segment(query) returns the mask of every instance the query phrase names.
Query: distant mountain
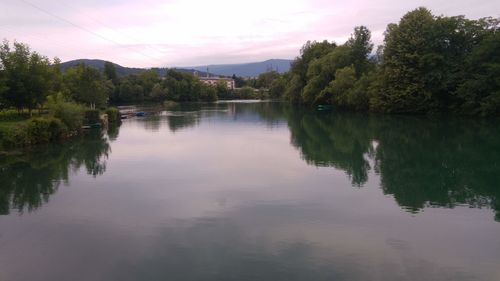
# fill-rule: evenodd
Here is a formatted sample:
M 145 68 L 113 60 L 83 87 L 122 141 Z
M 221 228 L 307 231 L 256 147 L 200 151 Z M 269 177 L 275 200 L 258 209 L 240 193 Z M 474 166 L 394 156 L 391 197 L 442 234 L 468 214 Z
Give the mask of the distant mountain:
M 208 67 L 211 75 L 231 76 L 234 74 L 245 77 L 253 77 L 270 70 L 276 70 L 282 74 L 290 69 L 291 60 L 275 59 L 262 62 L 239 64 L 215 65 L 209 65 Z M 61 63 L 61 70 L 63 71 L 68 68 L 82 63 L 86 65 L 100 70 L 104 70 L 105 60 L 93 59 L 79 59 L 75 60 L 69 61 Z M 164 76 L 168 70 L 168 68 L 132 68 L 126 67 L 113 63 L 116 69 L 118 76 L 125 76 L 131 74 L 136 74 L 148 70 L 155 70 L 160 76 Z M 206 76 L 206 70 L 207 66 L 201 66 L 197 67 L 173 68 L 181 72 L 191 73 L 198 72 L 198 76 Z
M 63 71 L 68 68 L 75 66 L 82 63 L 86 65 L 100 70 L 104 70 L 104 65 L 106 61 L 102 60 L 94 59 L 79 59 L 70 61 L 62 63 L 61 64 L 61 70 Z M 147 69 L 137 68 L 132 68 L 124 67 L 120 65 L 116 64 L 113 63 L 116 69 L 117 74 L 120 76 L 124 76 L 130 74 L 136 74 L 146 70 Z
M 232 76 L 234 73 L 238 76 L 249 77 L 253 77 L 257 76 L 262 73 L 266 72 L 270 70 L 276 70 L 281 73 L 287 72 L 290 68 L 292 60 L 280 59 L 272 59 L 266 61 L 253 63 L 237 64 L 212 65 L 208 65 L 209 72 L 219 75 L 228 76 Z M 198 66 L 196 67 L 189 67 L 189 69 L 194 69 L 198 71 L 206 71 L 208 66 Z
M 106 62 L 105 60 L 93 59 L 78 59 L 76 60 L 68 61 L 60 64 L 62 72 L 68 68 L 84 63 L 84 64 L 102 71 L 104 70 L 104 66 Z M 131 74 L 137 74 L 148 70 L 152 70 L 157 72 L 161 76 L 165 76 L 169 68 L 149 68 L 151 69 L 143 68 L 132 68 L 126 67 L 113 63 L 115 67 L 118 76 L 122 77 Z M 176 69 L 177 71 L 187 73 L 193 73 L 197 71 L 193 69 Z M 204 72 L 199 72 L 198 70 L 200 76 L 204 76 L 207 74 Z

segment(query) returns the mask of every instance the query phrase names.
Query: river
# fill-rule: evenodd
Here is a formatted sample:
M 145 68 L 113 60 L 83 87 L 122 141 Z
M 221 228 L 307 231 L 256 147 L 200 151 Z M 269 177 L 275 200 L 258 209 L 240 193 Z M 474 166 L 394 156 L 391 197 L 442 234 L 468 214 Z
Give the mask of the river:
M 500 280 L 500 132 L 497 120 L 465 119 L 435 117 L 387 116 L 302 109 L 279 103 L 261 102 L 221 102 L 213 104 L 182 105 L 167 109 L 146 108 L 146 117 L 126 119 L 120 127 L 101 132 L 93 131 L 86 136 L 62 145 L 38 147 L 23 154 L 0 159 L 0 281 L 201 280 Z

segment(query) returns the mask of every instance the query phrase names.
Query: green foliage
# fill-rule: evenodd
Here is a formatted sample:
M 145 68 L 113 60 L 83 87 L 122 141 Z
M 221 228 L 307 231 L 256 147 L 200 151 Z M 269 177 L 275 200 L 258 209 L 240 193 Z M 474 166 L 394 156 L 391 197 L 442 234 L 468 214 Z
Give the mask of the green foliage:
M 167 97 L 167 93 L 166 89 L 164 89 L 160 83 L 156 83 L 153 87 L 151 93 L 151 99 L 154 101 L 161 102 L 165 101 Z
M 500 33 L 496 32 L 487 37 L 473 49 L 471 55 L 466 59 L 465 67 L 466 79 L 459 86 L 457 92 L 457 97 L 463 102 L 459 110 L 465 114 L 496 115 L 500 115 Z
M 111 81 L 105 79 L 101 73 L 97 70 L 83 64 L 67 69 L 63 74 L 64 82 L 69 91 L 69 95 L 74 101 L 85 104 L 92 108 L 104 107 L 108 100 L 110 94 L 114 91 L 114 87 Z
M 56 74 L 56 70 L 51 67 L 51 62 L 45 57 L 35 52 L 31 52 L 28 46 L 24 44 L 15 42 L 12 49 L 8 42 L 4 41 L 0 48 L 0 62 L 1 66 L 0 71 L 0 107 L 14 107 L 19 110 L 25 108 L 31 111 L 40 106 L 45 100 L 51 89 L 51 82 Z
M 106 61 L 104 65 L 104 74 L 107 80 L 110 80 L 115 86 L 118 85 L 119 81 L 115 66 L 113 63 Z
M 275 80 L 279 79 L 281 75 L 278 72 L 274 71 L 269 71 L 259 75 L 256 82 L 256 88 L 261 89 L 261 88 L 265 89 L 269 89 L 272 85 Z
M 64 97 L 60 92 L 58 94 L 48 97 L 47 106 L 51 114 L 56 118 L 60 119 L 68 129 L 71 132 L 78 131 L 81 127 L 83 123 L 84 115 L 84 107 L 75 103 L 66 101 Z
M 360 27 L 355 27 L 354 32 L 346 43 L 346 46 L 350 47 L 352 63 L 353 64 L 358 78 L 362 75 L 368 72 L 371 68 L 372 64 L 367 58 L 371 53 L 373 49 L 373 44 L 371 41 L 371 32 L 367 27 L 363 26 L 358 26 Z
M 500 57 L 499 20 L 490 18 L 469 21 L 462 16 L 453 17 L 435 16 L 425 8 L 418 8 L 404 15 L 398 24 L 389 24 L 385 33 L 384 45 L 378 48 L 376 56 L 371 57 L 373 46 L 370 32 L 365 26 L 356 27 L 350 39 L 341 46 L 326 42 L 307 42 L 301 51 L 301 55 L 294 62 L 289 73 L 283 76 L 284 81 L 276 84 L 278 91 L 283 91 L 285 99 L 293 103 L 315 104 L 322 103 L 330 103 L 338 107 L 357 110 L 370 110 L 391 113 L 400 113 L 423 114 L 437 112 L 453 112 L 472 115 L 500 115 Z
M 57 141 L 66 136 L 68 132 L 67 128 L 61 120 L 53 117 L 37 117 L 10 127 L 0 127 L 0 148 L 8 148 L 21 147 Z
M 216 97 L 223 100 L 225 99 L 227 99 L 225 100 L 234 98 L 234 94 L 233 90 L 229 89 L 227 86 L 225 81 L 219 81 L 216 85 Z
M 217 100 L 217 90 L 215 87 L 206 85 L 201 82 L 198 78 L 191 74 L 186 73 L 182 73 L 174 70 L 169 70 L 165 78 L 162 83 L 167 93 L 167 99 L 177 102 L 188 102 L 209 101 L 213 101 Z
M 326 103 L 333 104 L 337 106 L 346 108 L 350 106 L 349 100 L 350 92 L 354 86 L 356 82 L 356 72 L 354 66 L 350 66 L 337 70 L 335 74 L 335 79 L 331 81 L 329 85 L 321 92 L 315 101 L 316 104 L 322 103 Z
M 475 80 L 470 76 L 476 76 L 474 69 L 466 70 L 466 62 L 471 60 L 471 54 L 486 38 L 498 28 L 498 22 L 490 19 L 484 19 L 476 21 L 468 20 L 462 17 L 437 17 L 432 15 L 430 11 L 424 8 L 420 8 L 406 14 L 398 24 L 392 24 L 388 26 L 386 33 L 382 68 L 384 81 L 381 90 L 376 97 L 380 111 L 402 113 L 424 113 L 440 111 L 459 111 L 465 106 L 467 113 L 474 114 L 481 112 L 479 102 L 475 102 L 477 93 L 471 92 L 469 97 L 457 88 L 462 84 L 465 90 L 471 83 L 463 80 Z M 482 101 L 497 108 L 493 100 Z
M 84 124 L 90 125 L 92 124 L 96 124 L 100 123 L 100 114 L 99 110 L 95 109 L 86 109 L 84 113 Z
M 271 85 L 269 89 L 269 94 L 270 98 L 274 99 L 278 99 L 283 97 L 287 87 L 286 83 L 287 79 L 287 77 L 285 76 L 280 76 L 279 78 L 274 80 Z
M 30 144 L 41 143 L 47 143 L 51 141 L 59 140 L 62 136 L 66 129 L 61 120 L 51 117 L 45 117 L 43 118 L 34 118 L 29 120 L 27 124 L 27 134 L 29 138 Z
M 316 102 L 316 101 L 321 93 L 335 78 L 336 71 L 352 64 L 351 48 L 347 46 L 341 46 L 336 48 L 321 58 L 315 59 L 309 64 L 307 75 L 307 83 L 303 90 L 301 97 L 303 102 L 310 104 Z
M 217 91 L 219 88 L 218 86 L 216 89 L 216 87 L 209 85 L 204 84 L 200 85 L 200 94 L 199 96 L 200 100 L 205 101 L 211 102 L 217 100 Z M 227 89 L 227 88 L 224 84 L 223 87 Z
M 245 80 L 241 77 L 237 76 L 234 74 L 233 74 L 232 78 L 235 82 L 235 87 L 238 88 L 244 87 L 246 83 L 245 84 Z
M 257 94 L 255 89 L 251 87 L 244 87 L 235 92 L 235 96 L 240 99 L 256 99 L 258 98 L 258 94 Z
M 121 122 L 121 118 L 120 111 L 117 109 L 119 108 L 111 107 L 105 110 L 108 117 L 108 122 L 111 124 L 116 124 L 120 122 Z

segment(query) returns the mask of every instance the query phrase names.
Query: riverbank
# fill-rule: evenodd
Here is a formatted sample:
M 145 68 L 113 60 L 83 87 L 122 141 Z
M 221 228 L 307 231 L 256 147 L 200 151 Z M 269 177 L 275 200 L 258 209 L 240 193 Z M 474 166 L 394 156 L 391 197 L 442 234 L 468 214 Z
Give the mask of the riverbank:
M 116 125 L 121 122 L 119 110 L 115 108 L 109 108 L 103 111 L 87 109 L 70 110 L 67 105 L 54 110 L 54 113 L 38 113 L 31 117 L 23 112 L 20 113 L 8 110 L 0 114 L 0 155 L 8 155 L 11 151 L 36 145 L 50 143 L 56 143 L 64 141 L 82 134 L 85 127 L 106 127 L 109 125 Z

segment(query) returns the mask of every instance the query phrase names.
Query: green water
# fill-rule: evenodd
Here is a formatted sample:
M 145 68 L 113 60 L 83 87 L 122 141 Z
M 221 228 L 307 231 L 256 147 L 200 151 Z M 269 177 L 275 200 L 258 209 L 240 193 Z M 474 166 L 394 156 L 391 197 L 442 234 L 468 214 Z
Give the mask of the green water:
M 121 126 L 102 133 L 95 131 L 84 138 L 63 145 L 38 148 L 24 155 L 0 158 L 0 281 L 70 280 L 75 281 L 121 280 L 391 280 L 500 280 L 500 131 L 497 120 L 476 120 L 370 115 L 304 110 L 277 103 L 218 103 L 220 104 L 183 106 L 162 111 L 147 108 L 150 117 L 125 120 Z

